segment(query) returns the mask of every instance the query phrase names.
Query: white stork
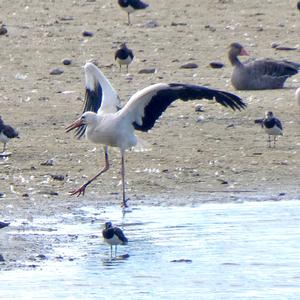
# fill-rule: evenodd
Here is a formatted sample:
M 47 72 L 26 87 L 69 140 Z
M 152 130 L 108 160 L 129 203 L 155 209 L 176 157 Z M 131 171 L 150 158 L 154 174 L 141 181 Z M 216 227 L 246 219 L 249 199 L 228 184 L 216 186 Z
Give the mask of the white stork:
M 118 108 L 119 102 L 119 97 L 102 72 L 93 63 L 88 63 L 84 66 L 86 81 L 86 90 L 85 105 L 83 113 L 80 118 L 66 128 L 67 132 L 77 128 L 77 136 L 80 137 L 85 133 L 88 139 L 95 143 L 104 145 L 105 159 L 105 167 L 96 175 L 78 189 L 71 192 L 72 195 L 78 195 L 84 194 L 87 186 L 99 176 L 109 169 L 108 151 L 108 146 L 119 148 L 121 153 L 121 170 L 123 194 L 123 200 L 122 205 L 126 208 L 127 202 L 125 192 L 125 171 L 124 162 L 125 150 L 134 147 L 137 143 L 137 137 L 135 134 L 135 130 L 146 132 L 152 128 L 157 120 L 172 102 L 179 99 L 184 101 L 198 99 L 204 99 L 215 100 L 223 106 L 236 110 L 244 109 L 247 105 L 237 96 L 227 92 L 196 85 L 176 83 L 172 83 L 168 84 L 162 83 L 151 85 L 135 93 L 124 106 L 122 109 Z

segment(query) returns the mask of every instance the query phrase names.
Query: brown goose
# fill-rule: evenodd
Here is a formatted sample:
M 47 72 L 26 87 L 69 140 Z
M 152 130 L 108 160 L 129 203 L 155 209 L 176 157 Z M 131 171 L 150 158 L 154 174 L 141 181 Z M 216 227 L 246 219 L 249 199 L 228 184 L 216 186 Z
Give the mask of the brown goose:
M 284 83 L 286 79 L 298 73 L 299 67 L 300 69 L 300 64 L 283 60 L 262 59 L 256 60 L 252 60 L 242 63 L 238 58 L 238 56 L 249 56 L 248 52 L 244 48 L 243 46 L 238 43 L 231 43 L 228 55 L 229 59 L 234 68 L 231 78 L 231 82 L 235 89 L 240 90 L 253 90 L 274 89 L 278 89 L 283 88 Z

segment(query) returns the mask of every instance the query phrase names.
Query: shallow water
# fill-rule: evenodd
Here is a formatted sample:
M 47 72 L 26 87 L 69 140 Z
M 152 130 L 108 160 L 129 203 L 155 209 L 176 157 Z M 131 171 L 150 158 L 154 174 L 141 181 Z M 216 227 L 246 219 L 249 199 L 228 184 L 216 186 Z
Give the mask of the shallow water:
M 46 239 L 51 237 L 53 250 L 50 255 L 35 268 L 25 268 L 1 272 L 0 291 L 0 299 L 193 299 L 273 299 L 299 299 L 300 289 L 300 201 L 289 201 L 273 202 L 269 201 L 220 204 L 206 204 L 194 207 L 139 207 L 123 217 L 119 208 L 111 207 L 98 211 L 89 207 L 85 207 L 75 213 L 56 217 L 36 219 L 21 231 L 16 223 L 8 235 L 40 235 Z M 118 255 L 129 254 L 129 258 L 110 260 L 109 247 L 102 242 L 100 236 L 100 227 L 107 219 L 121 226 L 130 241 L 128 246 L 118 246 Z

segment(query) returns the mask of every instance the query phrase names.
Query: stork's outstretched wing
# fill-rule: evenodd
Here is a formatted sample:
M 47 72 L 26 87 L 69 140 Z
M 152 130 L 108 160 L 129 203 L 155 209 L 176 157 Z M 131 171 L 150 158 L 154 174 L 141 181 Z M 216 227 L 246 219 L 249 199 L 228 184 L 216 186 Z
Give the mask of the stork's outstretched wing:
M 167 108 L 170 104 L 178 99 L 185 101 L 199 99 L 207 99 L 212 100 L 214 99 L 223 106 L 228 107 L 234 110 L 239 110 L 244 109 L 246 105 L 241 98 L 231 93 L 196 85 L 172 83 L 170 84 L 159 83 L 154 85 L 149 86 L 141 90 L 134 94 L 123 108 L 118 113 L 120 117 L 129 118 L 136 130 L 147 131 L 151 129 L 157 120 Z
M 120 109 L 120 99 L 117 93 L 113 87 L 105 76 L 97 66 L 89 62 L 84 65 L 85 75 L 85 89 L 86 87 L 84 106 L 82 114 L 87 111 L 91 111 L 95 112 L 99 114 L 104 113 L 113 113 Z M 86 129 L 86 125 L 83 125 L 76 130 L 76 135 L 79 139 L 84 135 Z

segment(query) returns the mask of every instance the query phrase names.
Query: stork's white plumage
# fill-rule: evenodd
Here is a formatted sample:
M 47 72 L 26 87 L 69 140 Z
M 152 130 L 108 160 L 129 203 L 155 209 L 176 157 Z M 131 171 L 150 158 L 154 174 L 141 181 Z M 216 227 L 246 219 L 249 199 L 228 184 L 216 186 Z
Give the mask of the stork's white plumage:
M 107 146 L 118 147 L 121 152 L 121 169 L 123 193 L 123 206 L 126 206 L 125 187 L 125 175 L 124 160 L 125 150 L 129 149 L 137 144 L 137 138 L 135 134 L 135 130 L 146 132 L 152 128 L 157 120 L 172 102 L 178 99 L 184 100 L 205 99 L 215 100 L 224 106 L 239 110 L 245 108 L 246 104 L 237 96 L 228 92 L 220 91 L 205 87 L 195 85 L 171 83 L 171 84 L 160 83 L 149 86 L 137 92 L 133 95 L 122 109 L 117 110 L 118 97 L 110 84 L 103 74 L 96 66 L 88 62 L 85 66 L 86 78 L 89 82 L 86 84 L 87 88 L 84 112 L 80 118 L 66 128 L 67 132 L 75 128 L 79 128 L 76 134 L 80 137 L 85 132 L 88 139 L 95 143 L 105 145 L 105 167 L 94 177 L 78 189 L 70 193 L 74 195 L 79 195 L 84 194 L 86 187 L 94 180 L 109 169 Z

